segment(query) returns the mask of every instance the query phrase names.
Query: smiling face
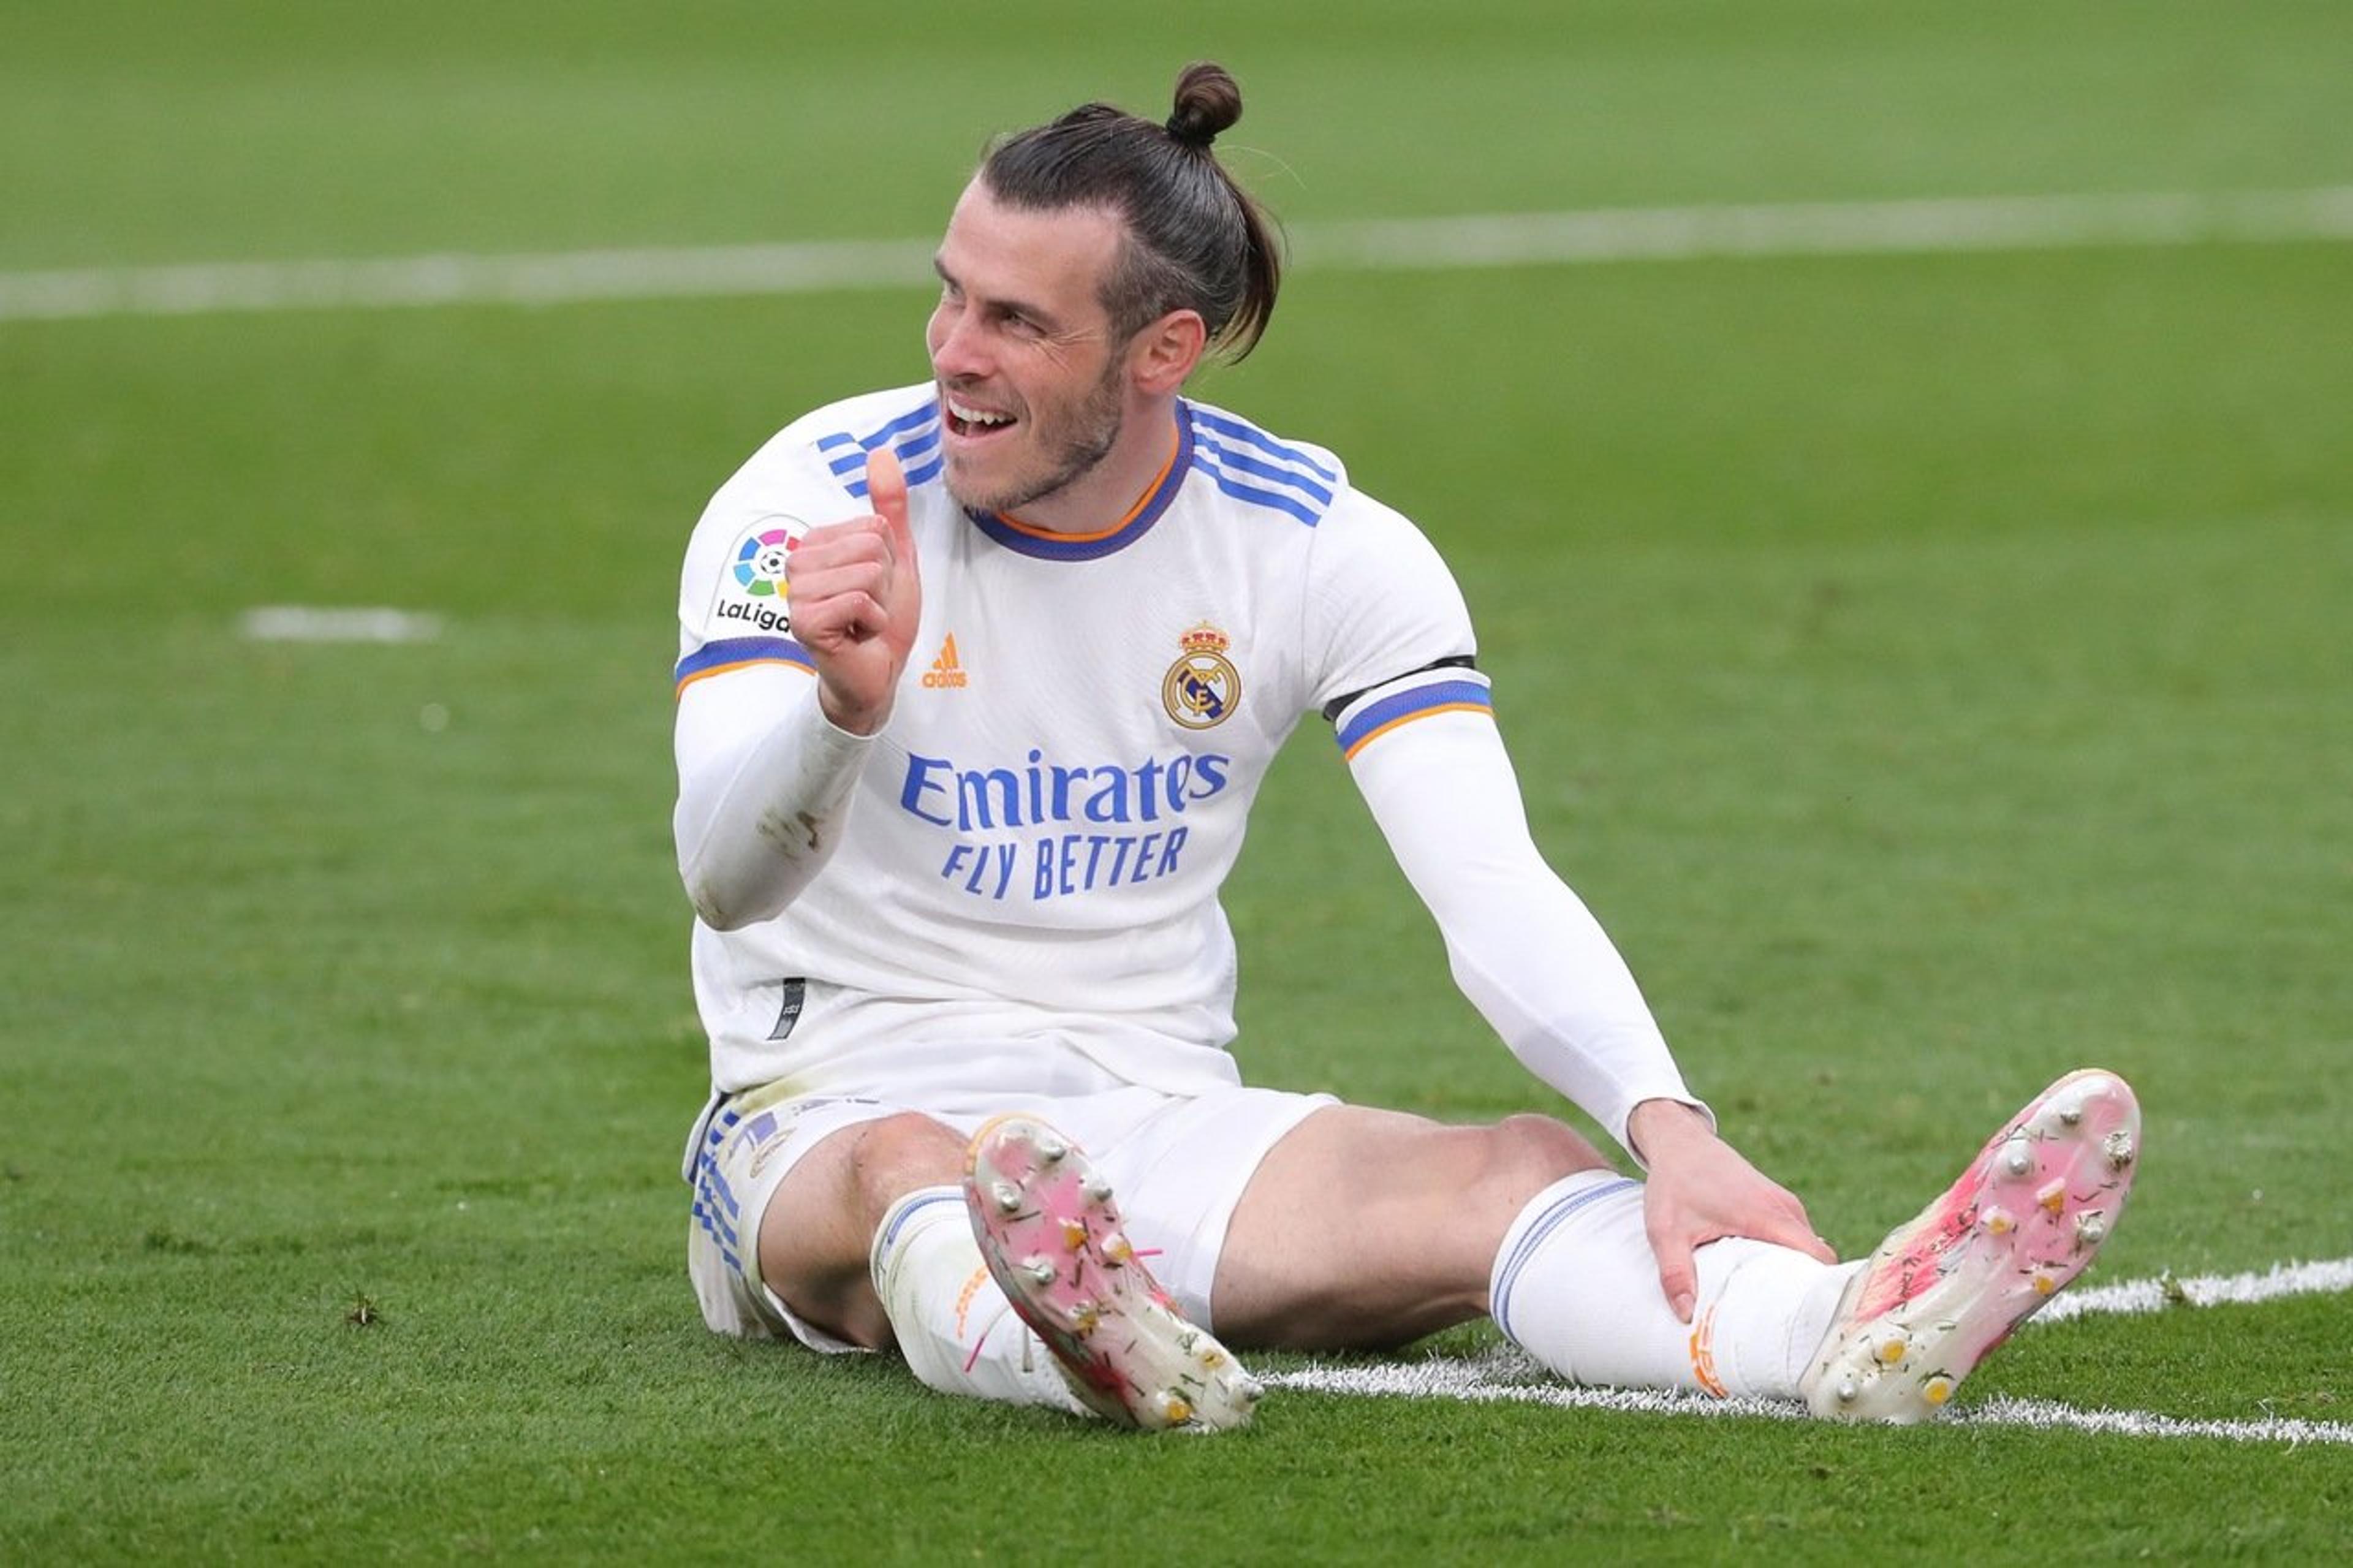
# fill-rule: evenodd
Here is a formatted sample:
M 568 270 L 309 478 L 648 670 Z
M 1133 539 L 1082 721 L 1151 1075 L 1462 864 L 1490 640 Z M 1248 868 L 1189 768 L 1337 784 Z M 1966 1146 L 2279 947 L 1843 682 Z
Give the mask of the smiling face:
M 1006 206 L 976 179 L 959 201 L 935 259 L 944 287 L 925 335 L 944 408 L 944 477 L 951 493 L 964 506 L 1002 513 L 1071 498 L 1124 509 L 1124 464 L 1118 462 L 1138 409 L 1124 341 L 1118 341 L 1102 299 L 1102 283 L 1117 258 L 1123 228 L 1116 216 L 1095 207 L 1038 211 Z

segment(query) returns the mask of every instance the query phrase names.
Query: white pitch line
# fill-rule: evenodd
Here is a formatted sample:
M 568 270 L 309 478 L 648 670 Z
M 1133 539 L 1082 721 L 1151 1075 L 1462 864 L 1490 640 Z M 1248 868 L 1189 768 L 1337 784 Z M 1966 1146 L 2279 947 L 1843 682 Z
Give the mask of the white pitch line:
M 1514 1347 L 1501 1346 L 1477 1357 L 1344 1366 L 1315 1366 L 1293 1372 L 1269 1374 L 1262 1379 L 1268 1387 L 1341 1394 L 1453 1399 L 1472 1403 L 1529 1403 L 1572 1409 L 1599 1409 L 1620 1412 L 1798 1419 L 1805 1413 L 1796 1403 L 1744 1397 L 1718 1399 L 1694 1393 L 1597 1388 L 1554 1382 Z
M 1588 1388 L 1553 1381 L 1523 1352 L 1511 1346 L 1498 1346 L 1478 1356 L 1350 1366 L 1318 1366 L 1267 1376 L 1270 1387 L 1351 1395 L 1447 1398 L 1473 1403 L 1528 1403 L 1557 1407 L 1647 1414 L 1799 1419 L 1806 1413 L 1794 1402 L 1749 1398 L 1717 1399 L 1694 1393 Z M 2232 1441 L 2353 1446 L 2353 1425 L 2288 1418 L 2241 1421 L 2189 1419 L 2137 1411 L 2086 1410 L 2054 1402 L 1997 1396 L 1948 1418 L 1947 1424 L 1987 1426 L 2028 1426 L 2157 1438 L 2208 1437 Z M 2353 1258 L 2279 1266 L 2263 1273 L 2127 1281 L 2062 1296 L 2030 1322 L 2034 1325 L 2094 1313 L 2134 1313 L 2263 1301 L 2302 1294 L 2353 1290 Z
M 2179 1418 L 2144 1412 L 2082 1409 L 2057 1403 L 1996 1395 L 1955 1417 L 1957 1424 L 1982 1426 L 2022 1426 L 2042 1428 L 2064 1428 L 2096 1434 L 2163 1438 L 2209 1437 L 2241 1442 L 2279 1442 L 2294 1447 L 2310 1444 L 2353 1446 L 2353 1425 L 2284 1418 L 2242 1421 Z
M 1359 268 L 1472 268 L 1776 256 L 1926 253 L 2353 239 L 2353 185 L 2303 190 L 2094 195 L 1621 209 L 1345 224 L 1301 233 L 1301 261 Z
M 2353 1258 L 2334 1260 L 2280 1264 L 2260 1273 L 2130 1280 L 2073 1290 L 2053 1300 L 2030 1323 L 2050 1323 L 2094 1313 L 2147 1313 L 2185 1306 L 2200 1307 L 2253 1303 L 2296 1295 L 2353 1292 Z
M 439 616 L 431 614 L 384 607 L 272 605 L 246 610 L 239 622 L 241 635 L 252 641 L 313 643 L 405 643 L 435 641 L 443 626 Z
M 1807 1418 L 1803 1406 L 1793 1401 L 1740 1398 L 1718 1399 L 1694 1393 L 1601 1389 L 1542 1381 L 1544 1374 L 1522 1354 L 1506 1347 L 1482 1358 L 1355 1367 L 1318 1367 L 1265 1377 L 1271 1388 L 1351 1395 L 1454 1399 L 1461 1402 L 1535 1404 L 1557 1408 L 1641 1414 L 1797 1420 Z M 2087 1410 L 2054 1402 L 1997 1396 L 1947 1417 L 1943 1425 L 1992 1427 L 2020 1426 L 2155 1438 L 2213 1438 L 2232 1441 L 2353 1446 L 2353 1425 L 2283 1418 L 2246 1421 L 2189 1419 L 2137 1411 Z
M 1608 209 L 1301 225 L 1293 234 L 1299 266 L 1333 270 L 1435 269 L 1749 258 L 2353 240 L 2353 185 L 2266 191 L 2113 194 Z M 0 321 L 335 309 L 383 309 L 465 305 L 552 305 L 600 300 L 809 294 L 928 284 L 934 240 L 910 239 L 163 266 L 0 272 Z
M 719 247 L 619 249 L 505 255 L 438 254 L 407 258 L 212 264 L 0 273 L 0 321 L 277 311 L 311 309 L 382 309 L 464 305 L 545 305 L 607 300 L 811 293 L 908 286 L 932 278 L 930 242 L 786 243 Z

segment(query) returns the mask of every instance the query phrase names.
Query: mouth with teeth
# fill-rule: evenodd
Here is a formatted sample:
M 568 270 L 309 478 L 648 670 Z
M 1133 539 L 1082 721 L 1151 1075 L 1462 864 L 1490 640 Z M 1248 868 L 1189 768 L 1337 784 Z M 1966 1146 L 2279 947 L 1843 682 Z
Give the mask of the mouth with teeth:
M 1009 430 L 1019 422 L 1016 415 L 988 409 L 966 402 L 959 396 L 944 394 L 941 403 L 950 434 L 964 439 L 984 438 Z

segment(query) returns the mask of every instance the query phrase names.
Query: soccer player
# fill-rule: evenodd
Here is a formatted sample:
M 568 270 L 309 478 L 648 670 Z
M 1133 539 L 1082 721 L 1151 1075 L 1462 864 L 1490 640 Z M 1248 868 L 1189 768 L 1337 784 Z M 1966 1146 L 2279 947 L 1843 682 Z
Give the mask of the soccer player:
M 1260 1394 L 1229 1348 L 1390 1346 L 1484 1313 L 1543 1364 L 1577 1382 L 1804 1399 L 1817 1413 L 1904 1420 L 1930 1414 L 1994 1342 L 2086 1264 L 2126 1195 L 2138 1121 L 2129 1089 L 2106 1072 L 2065 1077 L 2000 1131 L 1949 1191 L 1865 1261 L 1839 1265 L 1798 1203 L 1716 1135 L 1616 950 L 1533 845 L 1462 602 L 1442 561 L 1411 522 L 1356 488 L 1338 456 L 1184 395 L 1205 355 L 1247 353 L 1269 323 L 1280 272 L 1266 218 L 1210 152 L 1241 102 L 1225 70 L 1186 69 L 1165 125 L 1095 103 L 997 142 L 959 198 L 937 251 L 928 383 L 849 397 L 790 424 L 716 493 L 691 542 L 681 581 L 675 829 L 715 1092 L 688 1146 L 690 1272 L 712 1330 L 834 1350 L 896 1348 L 925 1384 L 1158 1428 L 1239 1424 Z M 1567 1124 L 1533 1114 L 1473 1127 L 1242 1085 L 1231 1055 L 1234 947 L 1217 898 L 1266 767 L 1299 720 L 1328 721 L 1386 841 L 1442 931 L 1459 986 L 1532 1073 L 1590 1113 L 1647 1174 L 1630 1180 Z

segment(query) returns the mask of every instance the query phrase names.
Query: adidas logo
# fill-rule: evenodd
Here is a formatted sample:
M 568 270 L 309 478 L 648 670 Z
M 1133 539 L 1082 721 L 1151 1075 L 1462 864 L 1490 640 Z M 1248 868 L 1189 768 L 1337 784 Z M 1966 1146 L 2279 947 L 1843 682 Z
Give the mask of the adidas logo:
M 951 633 L 946 637 L 938 655 L 922 678 L 922 685 L 928 689 L 965 689 L 968 684 L 968 678 L 959 660 L 955 636 Z

